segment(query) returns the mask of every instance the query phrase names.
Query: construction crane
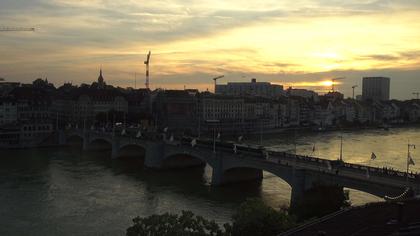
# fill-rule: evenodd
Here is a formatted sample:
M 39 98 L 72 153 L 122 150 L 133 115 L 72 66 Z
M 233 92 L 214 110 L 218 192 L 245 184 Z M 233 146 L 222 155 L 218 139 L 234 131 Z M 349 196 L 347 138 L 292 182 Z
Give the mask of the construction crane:
M 35 30 L 35 28 L 31 28 L 15 27 L 0 27 L 0 32 L 15 31 L 29 31 L 34 32 Z
M 413 92 L 413 95 L 416 95 L 416 99 L 419 100 L 420 96 L 420 93 L 418 92 Z
M 151 51 L 149 51 L 148 55 L 147 53 L 147 58 L 145 62 L 144 60 L 144 64 L 146 65 L 146 81 L 145 83 L 146 89 L 149 89 L 149 68 L 151 53 Z
M 353 100 L 355 97 L 355 88 L 359 87 L 357 86 L 359 85 L 353 85 L 352 88 L 352 93 L 353 91 L 352 96 Z
M 332 92 L 335 92 L 335 88 L 334 90 L 335 86 L 334 88 L 335 82 L 336 81 L 345 79 L 345 77 L 337 77 L 339 78 L 335 78 L 331 79 L 332 83 L 331 84 L 332 88 Z
M 216 90 L 217 80 L 222 78 L 225 76 L 223 75 L 213 78 L 214 82 L 214 89 L 216 93 Z

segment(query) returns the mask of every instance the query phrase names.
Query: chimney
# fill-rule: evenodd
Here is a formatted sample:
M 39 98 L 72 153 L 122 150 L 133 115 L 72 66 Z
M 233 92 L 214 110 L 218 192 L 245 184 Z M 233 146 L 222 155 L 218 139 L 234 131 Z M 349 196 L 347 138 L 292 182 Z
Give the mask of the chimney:
M 251 82 L 254 83 L 256 83 L 256 78 L 252 78 Z

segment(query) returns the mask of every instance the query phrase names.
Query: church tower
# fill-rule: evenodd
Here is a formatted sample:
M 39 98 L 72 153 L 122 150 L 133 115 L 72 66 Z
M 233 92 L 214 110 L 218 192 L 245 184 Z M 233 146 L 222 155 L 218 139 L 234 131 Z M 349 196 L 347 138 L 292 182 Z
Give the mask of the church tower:
M 98 88 L 103 89 L 104 89 L 106 84 L 105 85 L 104 79 L 102 73 L 102 67 L 100 70 L 100 74 L 98 78 Z

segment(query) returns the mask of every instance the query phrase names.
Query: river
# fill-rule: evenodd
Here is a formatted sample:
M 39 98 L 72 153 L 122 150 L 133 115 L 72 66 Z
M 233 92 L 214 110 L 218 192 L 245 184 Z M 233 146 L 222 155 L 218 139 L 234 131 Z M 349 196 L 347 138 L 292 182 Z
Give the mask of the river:
M 138 160 L 110 160 L 110 152 L 84 152 L 77 148 L 52 148 L 50 149 L 10 150 L 0 150 L 0 235 L 124 235 L 126 228 L 131 225 L 131 219 L 138 215 L 145 216 L 152 214 L 169 212 L 178 213 L 182 210 L 190 210 L 197 214 L 221 223 L 229 221 L 232 214 L 241 202 L 250 197 L 260 197 L 268 204 L 274 207 L 286 206 L 290 199 L 290 187 L 281 179 L 268 173 L 264 173 L 264 179 L 261 184 L 240 184 L 224 187 L 212 188 L 209 183 L 210 168 L 172 171 L 155 171 L 143 169 Z M 388 130 L 370 130 L 343 132 L 343 157 L 346 162 L 364 164 L 375 166 L 386 166 L 405 171 L 408 139 L 412 143 L 420 146 L 420 128 L 396 128 Z M 313 155 L 329 159 L 337 159 L 339 155 L 341 132 L 296 134 L 296 140 L 293 135 L 263 135 L 264 145 L 274 150 L 293 150 L 296 142 L 298 154 Z M 350 189 L 350 199 L 355 205 L 382 200 L 374 196 Z M 419 165 L 411 166 L 411 171 L 420 171 L 420 151 L 412 150 L 413 158 Z M 373 151 L 378 159 L 371 161 L 370 157 Z M 257 143 L 258 137 L 247 141 Z M 315 153 L 311 152 L 315 144 Z

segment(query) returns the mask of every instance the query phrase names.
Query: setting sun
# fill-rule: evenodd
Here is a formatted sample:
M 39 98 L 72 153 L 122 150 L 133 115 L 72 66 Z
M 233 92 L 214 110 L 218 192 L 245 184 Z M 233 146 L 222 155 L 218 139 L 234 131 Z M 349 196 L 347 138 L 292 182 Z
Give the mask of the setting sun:
M 333 85 L 333 84 L 337 84 L 338 83 L 334 83 L 331 81 L 321 81 L 319 84 L 322 86 L 329 87 Z

